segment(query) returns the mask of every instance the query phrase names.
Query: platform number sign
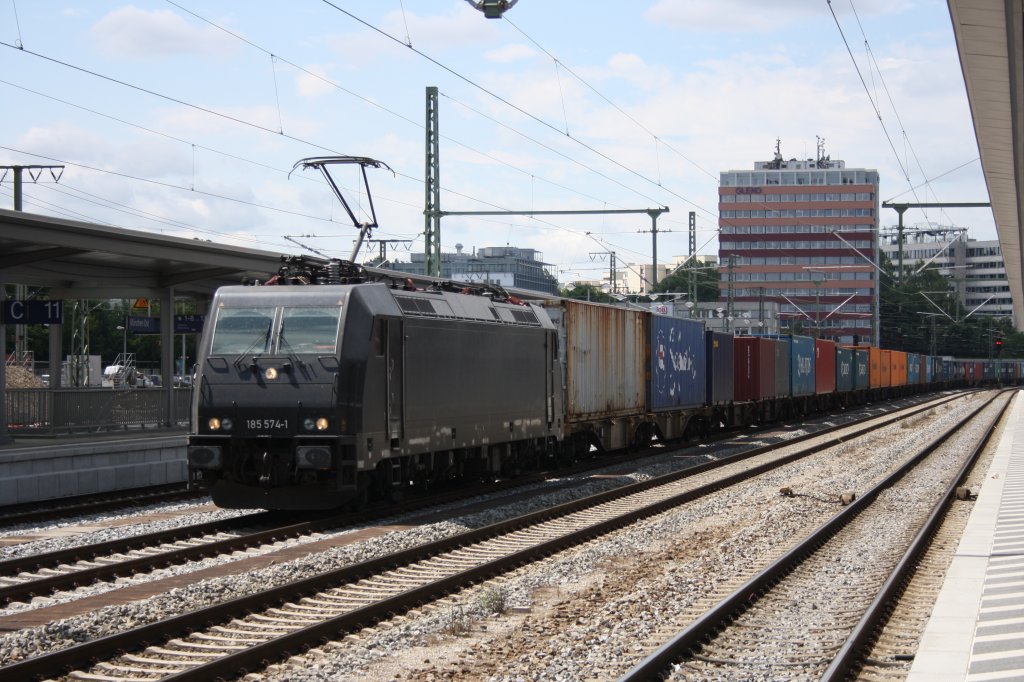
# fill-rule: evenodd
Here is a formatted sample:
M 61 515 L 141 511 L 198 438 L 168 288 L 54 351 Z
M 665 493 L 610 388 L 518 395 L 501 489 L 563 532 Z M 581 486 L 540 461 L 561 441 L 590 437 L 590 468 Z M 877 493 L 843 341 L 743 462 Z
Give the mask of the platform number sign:
M 5 300 L 3 304 L 3 323 L 16 325 L 27 324 L 63 324 L 63 300 L 33 300 L 29 301 L 15 300 Z

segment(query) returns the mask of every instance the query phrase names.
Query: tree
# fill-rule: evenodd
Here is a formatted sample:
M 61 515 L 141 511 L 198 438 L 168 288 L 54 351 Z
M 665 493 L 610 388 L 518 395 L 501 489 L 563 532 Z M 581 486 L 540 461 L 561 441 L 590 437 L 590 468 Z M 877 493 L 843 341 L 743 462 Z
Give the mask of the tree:
M 717 266 L 706 265 L 699 262 L 694 259 L 690 259 L 659 282 L 652 290 L 657 293 L 689 293 L 691 275 L 696 278 L 696 302 L 707 301 L 716 301 L 720 299 L 720 272 Z
M 595 302 L 612 303 L 614 299 L 597 287 L 589 284 L 581 283 L 577 282 L 572 285 L 572 288 L 567 288 L 559 290 L 559 295 L 565 298 Z
M 995 355 L 995 338 L 1003 340 L 1001 358 L 1024 358 L 1024 335 L 1014 330 L 1010 320 L 967 312 L 951 292 L 949 280 L 936 270 L 926 269 L 916 272 L 911 268 L 905 268 L 906 272 L 902 281 L 896 281 L 894 265 L 882 253 L 880 305 L 880 341 L 882 347 L 931 355 L 934 341 L 935 354 L 964 358 L 989 358 Z

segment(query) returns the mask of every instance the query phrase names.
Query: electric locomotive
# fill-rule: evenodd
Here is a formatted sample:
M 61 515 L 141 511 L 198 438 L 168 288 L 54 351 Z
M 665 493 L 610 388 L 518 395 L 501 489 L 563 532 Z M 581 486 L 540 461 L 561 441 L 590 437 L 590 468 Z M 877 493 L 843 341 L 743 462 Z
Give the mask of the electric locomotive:
M 215 504 L 227 508 L 327 509 L 378 497 L 396 496 L 411 485 L 423 487 L 452 478 L 509 476 L 534 465 L 557 446 L 562 422 L 557 336 L 553 323 L 540 307 L 524 304 L 497 288 L 464 294 L 462 284 L 420 291 L 409 285 L 368 281 L 359 266 L 333 261 L 333 276 L 314 269 L 298 276 L 290 266 L 264 285 L 222 287 L 215 295 L 198 353 L 187 455 L 190 486 L 208 489 Z

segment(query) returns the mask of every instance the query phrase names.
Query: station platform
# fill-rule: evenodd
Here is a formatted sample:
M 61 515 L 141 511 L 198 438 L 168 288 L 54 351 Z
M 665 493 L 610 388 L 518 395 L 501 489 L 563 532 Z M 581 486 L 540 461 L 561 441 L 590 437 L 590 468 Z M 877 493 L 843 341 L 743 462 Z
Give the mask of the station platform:
M 139 429 L 50 437 L 20 437 L 15 433 L 13 442 L 0 446 L 0 506 L 42 501 L 50 499 L 182 482 L 186 481 L 186 428 L 178 427 Z
M 1024 680 L 1024 392 L 1018 392 L 1007 414 L 1007 425 L 997 445 L 995 455 L 976 501 L 967 526 L 945 578 L 941 591 L 925 630 L 908 679 L 914 682 Z

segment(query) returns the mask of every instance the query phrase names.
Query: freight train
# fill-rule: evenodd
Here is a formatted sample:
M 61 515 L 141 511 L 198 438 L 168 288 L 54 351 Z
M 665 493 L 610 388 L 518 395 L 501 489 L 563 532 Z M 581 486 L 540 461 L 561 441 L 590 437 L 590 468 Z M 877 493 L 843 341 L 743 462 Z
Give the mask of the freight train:
M 324 509 L 401 495 L 404 491 L 455 479 L 508 477 L 539 466 L 662 440 L 696 439 L 717 430 L 797 416 L 932 389 L 987 383 L 1018 383 L 1024 375 L 1021 360 L 955 360 L 866 346 L 850 347 L 803 336 L 736 336 L 705 330 L 702 322 L 652 314 L 644 310 L 562 299 L 526 303 L 497 288 L 448 283 L 419 289 L 407 281 L 372 281 L 359 266 L 334 261 L 326 269 L 297 258 L 266 284 L 222 287 L 215 295 L 199 350 L 187 453 L 190 486 L 207 489 L 216 505 L 229 508 Z

